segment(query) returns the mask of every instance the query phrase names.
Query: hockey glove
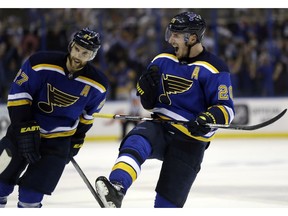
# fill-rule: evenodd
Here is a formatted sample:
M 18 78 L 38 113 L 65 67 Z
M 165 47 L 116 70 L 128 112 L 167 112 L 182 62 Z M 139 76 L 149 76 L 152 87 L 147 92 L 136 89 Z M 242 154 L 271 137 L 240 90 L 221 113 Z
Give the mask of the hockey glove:
M 208 126 L 205 125 L 208 123 L 215 123 L 215 121 L 213 121 L 214 118 L 212 114 L 208 112 L 203 112 L 205 113 L 201 113 L 197 116 L 195 121 L 189 121 L 187 124 L 187 128 L 191 135 L 198 136 L 202 136 L 206 134 L 211 131 L 211 128 Z
M 81 147 L 83 146 L 85 135 L 81 134 L 82 135 L 73 135 L 71 138 L 70 154 L 70 158 L 71 158 L 77 155 Z
M 145 72 L 144 72 L 138 81 L 137 86 L 137 96 L 140 96 L 142 104 L 145 109 L 149 109 L 153 108 L 154 104 L 155 104 L 158 92 L 158 87 L 160 83 L 161 75 L 160 75 L 158 66 L 154 65 L 153 65 Z
M 35 121 L 30 121 L 28 122 L 20 123 L 13 126 L 13 130 L 15 134 L 15 137 L 18 149 L 20 156 L 26 159 L 28 163 L 33 163 L 37 162 L 41 158 L 39 150 L 40 142 L 41 142 L 40 133 L 40 128 Z

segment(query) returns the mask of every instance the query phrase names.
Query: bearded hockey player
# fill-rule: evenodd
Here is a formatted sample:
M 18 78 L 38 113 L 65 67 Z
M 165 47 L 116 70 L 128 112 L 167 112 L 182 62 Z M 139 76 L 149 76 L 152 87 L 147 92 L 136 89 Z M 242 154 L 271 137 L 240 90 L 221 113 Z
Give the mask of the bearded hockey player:
M 39 208 L 44 195 L 51 195 L 59 181 L 65 167 L 72 157 L 76 155 L 83 144 L 86 133 L 91 127 L 93 123 L 93 113 L 99 112 L 105 103 L 108 84 L 106 76 L 89 62 L 94 59 L 101 45 L 99 33 L 85 28 L 75 34 L 68 48 L 69 53 L 53 52 L 39 52 L 32 55 L 22 66 L 12 84 L 8 99 L 8 109 L 11 122 L 6 135 L 0 142 L 0 162 L 2 156 L 4 161 L 0 166 L 0 207 L 5 207 L 8 197 L 14 189 L 15 185 L 19 185 L 18 208 Z

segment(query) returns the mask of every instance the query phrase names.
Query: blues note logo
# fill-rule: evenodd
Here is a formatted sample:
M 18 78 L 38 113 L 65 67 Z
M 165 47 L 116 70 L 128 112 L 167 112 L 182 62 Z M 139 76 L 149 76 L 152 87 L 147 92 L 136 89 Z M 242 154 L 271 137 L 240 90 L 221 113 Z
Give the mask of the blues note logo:
M 38 103 L 38 107 L 44 112 L 46 113 L 50 113 L 54 111 L 53 110 L 54 106 L 61 107 L 67 107 L 75 103 L 79 98 L 79 97 L 74 96 L 61 91 L 52 86 L 48 82 L 47 87 L 47 102 L 41 101 Z

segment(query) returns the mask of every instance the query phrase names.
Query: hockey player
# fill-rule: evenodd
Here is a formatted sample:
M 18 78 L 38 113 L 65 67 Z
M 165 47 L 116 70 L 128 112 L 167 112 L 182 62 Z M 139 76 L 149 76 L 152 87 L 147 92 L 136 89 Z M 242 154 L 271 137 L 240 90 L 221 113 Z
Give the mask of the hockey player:
M 127 134 L 121 143 L 118 157 L 109 176 L 109 180 L 102 175 L 96 179 L 96 191 L 106 207 L 121 207 L 123 197 L 133 182 L 139 177 L 141 170 L 141 165 L 148 159 L 154 158 L 163 161 L 158 181 L 155 189 L 156 195 L 154 207 L 183 207 L 185 203 L 191 187 L 200 169 L 205 150 L 214 136 L 216 130 L 205 126 L 206 123 L 221 124 L 228 124 L 234 119 L 234 107 L 232 97 L 232 89 L 228 67 L 218 57 L 207 51 L 201 42 L 207 25 L 201 16 L 192 12 L 184 12 L 172 18 L 166 30 L 165 39 L 173 48 L 171 53 L 163 53 L 155 57 L 140 78 L 137 85 L 137 90 L 144 108 L 152 112 L 156 118 L 183 120 L 188 122 L 186 126 L 178 124 L 171 125 L 166 123 L 158 123 L 147 121 L 139 124 Z
M 75 34 L 68 47 L 68 53 L 52 52 L 40 52 L 33 55 L 23 64 L 12 84 L 7 105 L 11 121 L 5 137 L 0 142 L 0 161 L 4 161 L 0 166 L 0 207 L 5 207 L 8 198 L 17 183 L 19 185 L 18 208 L 41 208 L 44 194 L 51 195 L 59 181 L 65 167 L 72 157 L 76 155 L 83 144 L 86 133 L 91 127 L 93 123 L 93 113 L 99 112 L 105 103 L 108 80 L 104 75 L 89 62 L 95 57 L 101 45 L 99 33 L 85 28 Z

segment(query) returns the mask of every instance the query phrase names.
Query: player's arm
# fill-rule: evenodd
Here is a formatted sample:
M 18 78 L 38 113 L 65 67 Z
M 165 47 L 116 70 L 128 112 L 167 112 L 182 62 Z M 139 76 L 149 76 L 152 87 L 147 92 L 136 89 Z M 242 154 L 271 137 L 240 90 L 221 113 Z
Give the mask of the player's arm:
M 102 92 L 95 89 L 90 93 L 91 94 L 91 99 L 88 104 L 87 103 L 83 113 L 82 114 L 79 118 L 79 123 L 77 127 L 76 131 L 71 137 L 70 153 L 70 157 L 73 157 L 78 154 L 79 150 L 83 146 L 86 135 L 86 133 L 90 130 L 93 125 L 94 120 L 93 113 L 97 113 L 100 112 L 104 105 L 106 101 L 106 97 L 107 93 L 106 89 L 108 88 L 108 81 L 106 77 L 102 77 L 101 82 L 100 82 L 104 88 Z M 68 159 L 67 163 L 70 161 L 69 158 Z
M 207 123 L 214 124 L 230 124 L 234 117 L 234 109 L 232 87 L 230 79 L 229 73 L 223 73 L 215 78 L 213 85 L 206 85 L 209 86 L 214 86 L 214 90 L 210 91 L 212 95 L 208 95 L 208 98 L 213 98 L 209 102 L 210 105 L 208 109 L 198 114 L 195 121 L 193 120 L 190 121 L 187 126 L 189 131 L 192 135 L 197 135 L 199 136 L 204 135 L 211 131 L 211 127 L 205 126 Z M 219 84 L 215 86 L 215 81 L 219 80 Z
M 76 132 L 71 136 L 70 155 L 70 159 L 69 157 L 67 163 L 69 162 L 71 157 L 73 157 L 77 155 L 80 149 L 83 145 L 85 140 L 86 134 L 91 128 L 93 125 L 94 120 L 93 113 L 95 113 L 100 112 L 105 103 L 106 99 L 106 91 L 102 93 L 96 92 L 92 100 L 90 101 L 85 110 L 79 118 L 79 123 L 77 127 Z
M 33 91 L 37 91 L 35 87 L 39 86 L 35 83 L 40 83 L 39 80 L 35 80 L 35 76 L 33 76 L 33 70 L 31 69 L 29 61 L 26 61 L 22 67 L 17 74 L 12 84 L 8 97 L 8 101 L 7 105 L 11 123 L 7 132 L 7 136 L 16 143 L 20 156 L 27 160 L 28 163 L 33 163 L 40 159 L 39 147 L 40 143 L 40 128 L 35 119 L 34 121 L 31 107 L 33 99 Z

